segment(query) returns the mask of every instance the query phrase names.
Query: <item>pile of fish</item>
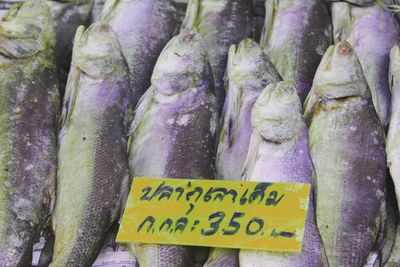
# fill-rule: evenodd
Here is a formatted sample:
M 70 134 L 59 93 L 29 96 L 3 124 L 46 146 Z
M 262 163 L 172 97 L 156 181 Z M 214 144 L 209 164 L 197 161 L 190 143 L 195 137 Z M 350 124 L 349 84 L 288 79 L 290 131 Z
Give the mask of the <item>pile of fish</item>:
M 200 266 L 212 267 L 315 266 L 381 266 L 400 267 L 400 76 L 400 0 L 265 0 L 264 27 L 257 25 L 260 20 L 259 0 L 189 0 L 184 18 L 173 0 L 10 0 L 0 2 L 0 183 L 0 267 L 31 267 L 33 246 L 41 238 L 47 239 L 39 260 L 39 266 L 64 267 L 92 266 L 106 242 L 109 231 L 117 227 L 134 177 L 153 177 L 271 182 L 298 182 L 312 185 L 301 253 L 293 253 L 143 244 L 126 244 L 141 267 Z

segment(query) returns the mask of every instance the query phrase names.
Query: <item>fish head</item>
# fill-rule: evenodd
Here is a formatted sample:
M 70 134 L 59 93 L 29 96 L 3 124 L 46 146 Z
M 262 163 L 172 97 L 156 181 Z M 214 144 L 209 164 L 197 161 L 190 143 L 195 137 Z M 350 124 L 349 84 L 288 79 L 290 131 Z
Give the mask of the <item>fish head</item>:
M 302 116 L 302 106 L 294 84 L 290 82 L 280 82 L 271 84 L 266 87 L 258 98 L 252 110 L 251 122 L 254 130 L 266 140 L 273 142 L 280 143 L 298 137 L 303 134 L 305 127 L 305 123 Z
M 44 0 L 32 0 L 14 5 L 4 16 L 0 22 L 0 54 L 4 58 L 11 59 L 15 58 L 17 59 L 26 58 L 38 54 L 40 51 L 48 57 L 52 57 L 55 44 L 55 28 L 49 7 Z
M 256 42 L 249 38 L 246 38 L 237 45 L 233 45 L 230 47 L 227 67 L 227 76 L 228 80 L 233 81 L 238 85 L 244 89 L 255 90 L 259 91 L 265 88 L 269 83 L 278 81 L 279 75 L 263 50 Z
M 122 77 L 127 73 L 125 60 L 122 54 L 119 42 L 115 33 L 109 25 L 104 23 L 93 23 L 85 32 L 83 26 L 79 27 L 75 38 L 75 42 L 74 49 L 76 54 L 73 56 L 73 60 L 76 65 L 83 74 L 95 80 L 102 79 L 111 75 L 118 77 Z
M 321 98 L 325 100 L 334 100 L 343 99 L 351 97 L 360 97 L 363 99 L 367 99 L 371 97 L 371 93 L 364 76 L 363 71 L 354 49 L 348 42 L 344 41 L 328 48 L 318 68 L 314 81 L 314 89 L 316 94 Z
M 189 89 L 199 87 L 206 83 L 213 83 L 211 75 L 211 70 L 207 54 L 201 43 L 200 36 L 195 32 L 192 31 L 188 32 L 184 32 L 173 38 L 166 46 L 159 57 L 154 69 L 152 77 L 152 84 L 156 89 L 157 92 L 165 95 L 175 95 Z M 208 88 L 212 88 L 212 86 L 207 86 Z

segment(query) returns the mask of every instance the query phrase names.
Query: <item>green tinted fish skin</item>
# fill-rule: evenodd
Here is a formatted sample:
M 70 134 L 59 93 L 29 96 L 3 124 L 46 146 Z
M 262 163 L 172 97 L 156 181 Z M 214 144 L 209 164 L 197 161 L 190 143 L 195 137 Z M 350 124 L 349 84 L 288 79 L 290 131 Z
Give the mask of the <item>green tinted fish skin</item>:
M 254 30 L 254 24 L 252 10 L 252 4 L 251 0 L 189 0 L 186 15 L 182 25 L 181 30 L 194 30 L 198 32 L 202 38 L 204 46 L 208 52 L 211 66 L 213 73 L 219 113 L 222 109 L 224 104 L 225 94 L 223 78 L 226 70 L 228 53 L 230 46 L 234 44 L 238 44 L 246 37 L 251 37 Z
M 173 36 L 177 24 L 176 17 L 176 11 L 172 4 L 172 0 L 108 0 L 105 4 L 102 16 L 102 20 L 110 25 L 117 34 L 124 55 L 127 61 L 130 73 L 130 88 L 132 96 L 132 105 L 136 106 L 140 98 L 146 91 L 149 87 L 151 83 L 151 77 L 155 63 L 162 50 L 167 43 Z
M 400 110 L 399 106 L 400 98 L 400 46 L 394 46 L 391 50 L 390 57 L 389 78 L 389 82 L 392 95 L 391 104 L 391 114 L 386 144 L 387 162 L 394 185 L 397 198 L 398 208 L 400 201 L 400 162 L 399 158 L 400 152 Z M 388 267 L 400 265 L 400 227 L 398 227 L 395 244 L 388 262 Z
M 353 46 L 362 67 L 365 78 L 371 91 L 373 102 L 378 115 L 383 126 L 387 129 L 390 116 L 391 95 L 388 80 L 389 58 L 390 49 L 397 44 L 400 33 L 400 28 L 392 12 L 388 10 L 383 5 L 374 5 L 367 7 L 359 7 L 343 2 L 339 3 L 333 3 L 331 7 L 335 43 L 342 41 L 347 41 Z M 376 40 L 385 40 L 383 43 Z
M 332 36 L 331 21 L 329 11 L 325 0 L 268 0 L 265 2 L 266 12 L 263 34 L 262 32 L 261 44 L 270 59 L 284 80 L 294 82 L 301 100 L 303 103 L 311 87 L 315 73 L 324 53 L 332 41 L 331 34 Z
M 56 130 L 59 105 L 58 86 L 54 52 L 55 39 L 54 26 L 48 6 L 42 1 L 28 1 L 23 4 L 17 4 L 0 20 L 0 267 L 30 266 L 32 255 L 32 247 L 37 236 L 49 219 L 54 204 L 56 164 Z
M 92 6 L 91 0 L 65 0 L 53 1 L 49 0 L 45 2 L 50 6 L 51 15 L 55 23 L 56 33 L 56 50 L 55 48 L 56 63 L 58 67 L 58 78 L 61 84 L 60 89 L 61 93 L 63 94 L 68 75 L 72 51 L 73 39 L 78 26 L 85 25 L 89 22 L 89 17 Z M 12 3 L 20 3 L 26 1 L 16 0 L 11 0 Z M 9 8 L 9 6 L 4 8 Z M 0 12 L 0 17 L 2 16 Z
M 305 104 L 305 116 L 310 125 L 309 129 L 311 154 L 317 177 L 317 200 L 316 209 L 318 226 L 322 237 L 329 262 L 331 266 L 364 266 L 370 253 L 381 252 L 383 245 L 383 237 L 386 224 L 386 161 L 384 131 L 373 106 L 371 94 L 354 50 L 348 42 L 342 42 L 334 46 L 330 47 L 326 53 L 317 71 L 313 86 Z
M 83 27 L 79 27 L 75 38 L 73 59 L 63 106 L 62 121 L 62 127 L 59 136 L 58 165 L 57 180 L 57 199 L 52 223 L 55 236 L 54 255 L 50 267 L 73 266 L 91 266 L 95 260 L 101 248 L 108 229 L 117 218 L 119 212 L 121 199 L 125 197 L 128 186 L 127 124 L 130 106 L 129 83 L 128 69 L 116 36 L 112 29 L 108 25 L 95 23 L 85 31 Z
M 214 92 L 214 84 L 207 54 L 201 44 L 200 38 L 195 32 L 184 32 L 172 39 L 164 49 L 159 58 L 155 67 L 152 78 L 152 85 L 142 98 L 136 109 L 136 114 L 132 124 L 129 145 L 129 164 L 132 177 L 154 177 L 200 179 L 214 179 L 215 171 L 214 164 L 215 160 L 214 149 L 217 120 L 216 102 Z M 182 246 L 131 244 L 141 267 L 147 267 L 192 266 L 193 254 L 191 248 Z
M 259 96 L 252 110 L 251 123 L 253 130 L 247 158 L 244 165 L 242 177 L 243 181 L 262 182 L 294 182 L 312 184 L 314 189 L 314 170 L 310 155 L 307 128 L 302 115 L 302 108 L 300 100 L 293 82 L 279 82 L 268 85 Z M 307 213 L 306 222 L 304 230 L 302 249 L 301 253 L 285 253 L 250 250 L 240 250 L 240 267 L 263 267 L 267 263 L 271 266 L 293 267 L 302 266 L 329 266 L 327 260 L 322 240 L 316 225 L 314 196 L 311 192 Z

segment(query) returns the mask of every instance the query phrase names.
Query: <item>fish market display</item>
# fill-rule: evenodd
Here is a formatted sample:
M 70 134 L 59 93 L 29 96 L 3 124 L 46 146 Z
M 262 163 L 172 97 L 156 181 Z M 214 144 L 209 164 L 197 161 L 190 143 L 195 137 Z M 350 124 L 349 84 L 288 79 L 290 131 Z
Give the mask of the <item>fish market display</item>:
M 176 25 L 176 11 L 172 4 L 172 0 L 108 0 L 105 4 L 102 20 L 107 23 L 113 28 L 117 35 L 124 55 L 128 63 L 130 79 L 130 88 L 132 96 L 132 105 L 135 106 L 141 97 L 150 85 L 152 72 L 158 57 L 165 46 L 172 36 Z
M 50 266 L 91 266 L 103 245 L 103 241 L 108 230 L 119 214 L 121 198 L 126 195 L 128 188 L 127 126 L 130 102 L 128 69 L 115 34 L 110 27 L 104 24 L 94 24 L 84 32 L 82 27 L 78 28 L 75 38 L 73 59 L 63 106 L 62 123 L 59 139 L 57 182 L 57 196 L 55 210 L 52 221 L 55 235 L 55 242 L 53 260 Z
M 292 0 L 266 0 L 265 5 L 266 11 L 264 29 L 261 40 L 261 44 L 272 62 L 285 81 L 294 81 L 301 101 L 303 102 L 311 88 L 313 79 L 317 68 L 325 51 L 331 42 L 331 20 L 325 0 L 304 0 L 300 1 Z
M 210 179 L 214 177 L 214 151 L 216 124 L 216 104 L 212 74 L 206 52 L 200 43 L 200 38 L 195 32 L 184 32 L 171 40 L 164 49 L 158 60 L 153 73 L 151 86 L 141 100 L 137 108 L 135 118 L 132 124 L 129 149 L 129 164 L 132 177 L 153 177 Z M 133 250 L 141 267 L 158 266 L 162 267 L 173 266 L 191 266 L 192 257 L 191 248 L 182 246 L 133 244 Z
M 13 6 L 0 22 L 0 162 L 0 267 L 30 266 L 32 251 L 35 239 L 48 221 L 54 202 L 56 165 L 56 128 L 59 103 L 57 75 L 54 52 L 55 42 L 55 31 L 49 8 L 45 2 L 32 0 Z
M 307 128 L 302 116 L 302 106 L 294 84 L 287 82 L 279 82 L 267 86 L 257 100 L 252 111 L 251 122 L 253 130 L 248 154 L 243 171 L 243 181 L 271 182 L 288 182 L 313 183 L 312 179 L 314 172 L 309 149 Z M 302 252 L 298 254 L 243 250 L 240 251 L 240 266 L 263 266 L 267 263 L 271 266 L 328 266 L 323 244 L 315 220 L 314 198 L 311 192 L 305 228 Z
M 250 120 L 252 108 L 257 98 L 268 83 L 279 81 L 281 78 L 259 45 L 250 39 L 246 38 L 238 46 L 232 45 L 229 51 L 227 67 L 227 93 L 223 110 L 221 128 L 218 149 L 216 158 L 217 178 L 227 180 L 241 180 L 241 171 L 247 154 L 251 133 L 251 125 Z M 234 250 L 214 248 L 206 266 L 238 266 L 238 250 Z
M 381 5 L 375 5 L 368 7 L 359 7 L 343 2 L 332 4 L 332 14 L 334 37 L 335 43 L 346 40 L 353 46 L 362 67 L 363 72 L 370 88 L 373 102 L 382 125 L 386 128 L 388 125 L 390 114 L 390 107 L 391 99 L 388 79 L 389 61 L 389 54 L 392 47 L 397 44 L 400 34 L 400 29 L 398 23 L 392 13 Z
M 227 95 L 222 116 L 221 130 L 216 162 L 217 174 L 217 178 L 227 180 L 241 180 L 241 173 L 247 154 L 250 138 L 252 132 L 250 119 L 253 106 L 258 97 L 266 86 L 271 83 L 280 81 L 281 79 L 278 73 L 263 51 L 255 42 L 250 39 L 245 39 L 237 46 L 233 45 L 230 49 L 227 70 Z
M 316 196 L 317 200 L 316 209 L 318 227 L 322 237 L 330 266 L 363 266 L 366 262 L 369 254 L 381 250 L 383 245 L 382 240 L 386 222 L 385 188 L 386 184 L 386 162 L 384 132 L 374 108 L 370 91 L 354 49 L 346 42 L 342 42 L 328 49 L 317 71 L 313 86 L 305 104 L 305 116 L 310 125 L 309 129 L 311 154 L 316 172 Z
M 182 31 L 187 30 L 194 30 L 198 32 L 202 38 L 202 42 L 208 53 L 211 66 L 214 78 L 216 94 L 219 112 L 221 111 L 224 103 L 225 93 L 223 79 L 227 63 L 228 52 L 231 45 L 240 43 L 244 37 L 251 37 L 254 29 L 252 12 L 252 3 L 248 0 L 189 0 L 186 15 L 182 25 Z

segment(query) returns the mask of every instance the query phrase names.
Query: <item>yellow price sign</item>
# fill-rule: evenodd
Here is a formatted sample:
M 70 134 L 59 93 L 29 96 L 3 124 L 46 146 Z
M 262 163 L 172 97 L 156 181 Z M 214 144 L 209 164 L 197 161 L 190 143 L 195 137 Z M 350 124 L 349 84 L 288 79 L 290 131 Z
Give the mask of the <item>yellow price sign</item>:
M 310 190 L 310 184 L 295 183 L 236 182 L 232 181 L 143 178 L 135 178 L 123 216 L 121 225 L 117 237 L 117 242 L 124 243 L 132 242 L 143 243 L 166 244 L 234 248 L 276 251 L 300 252 L 301 250 Z

